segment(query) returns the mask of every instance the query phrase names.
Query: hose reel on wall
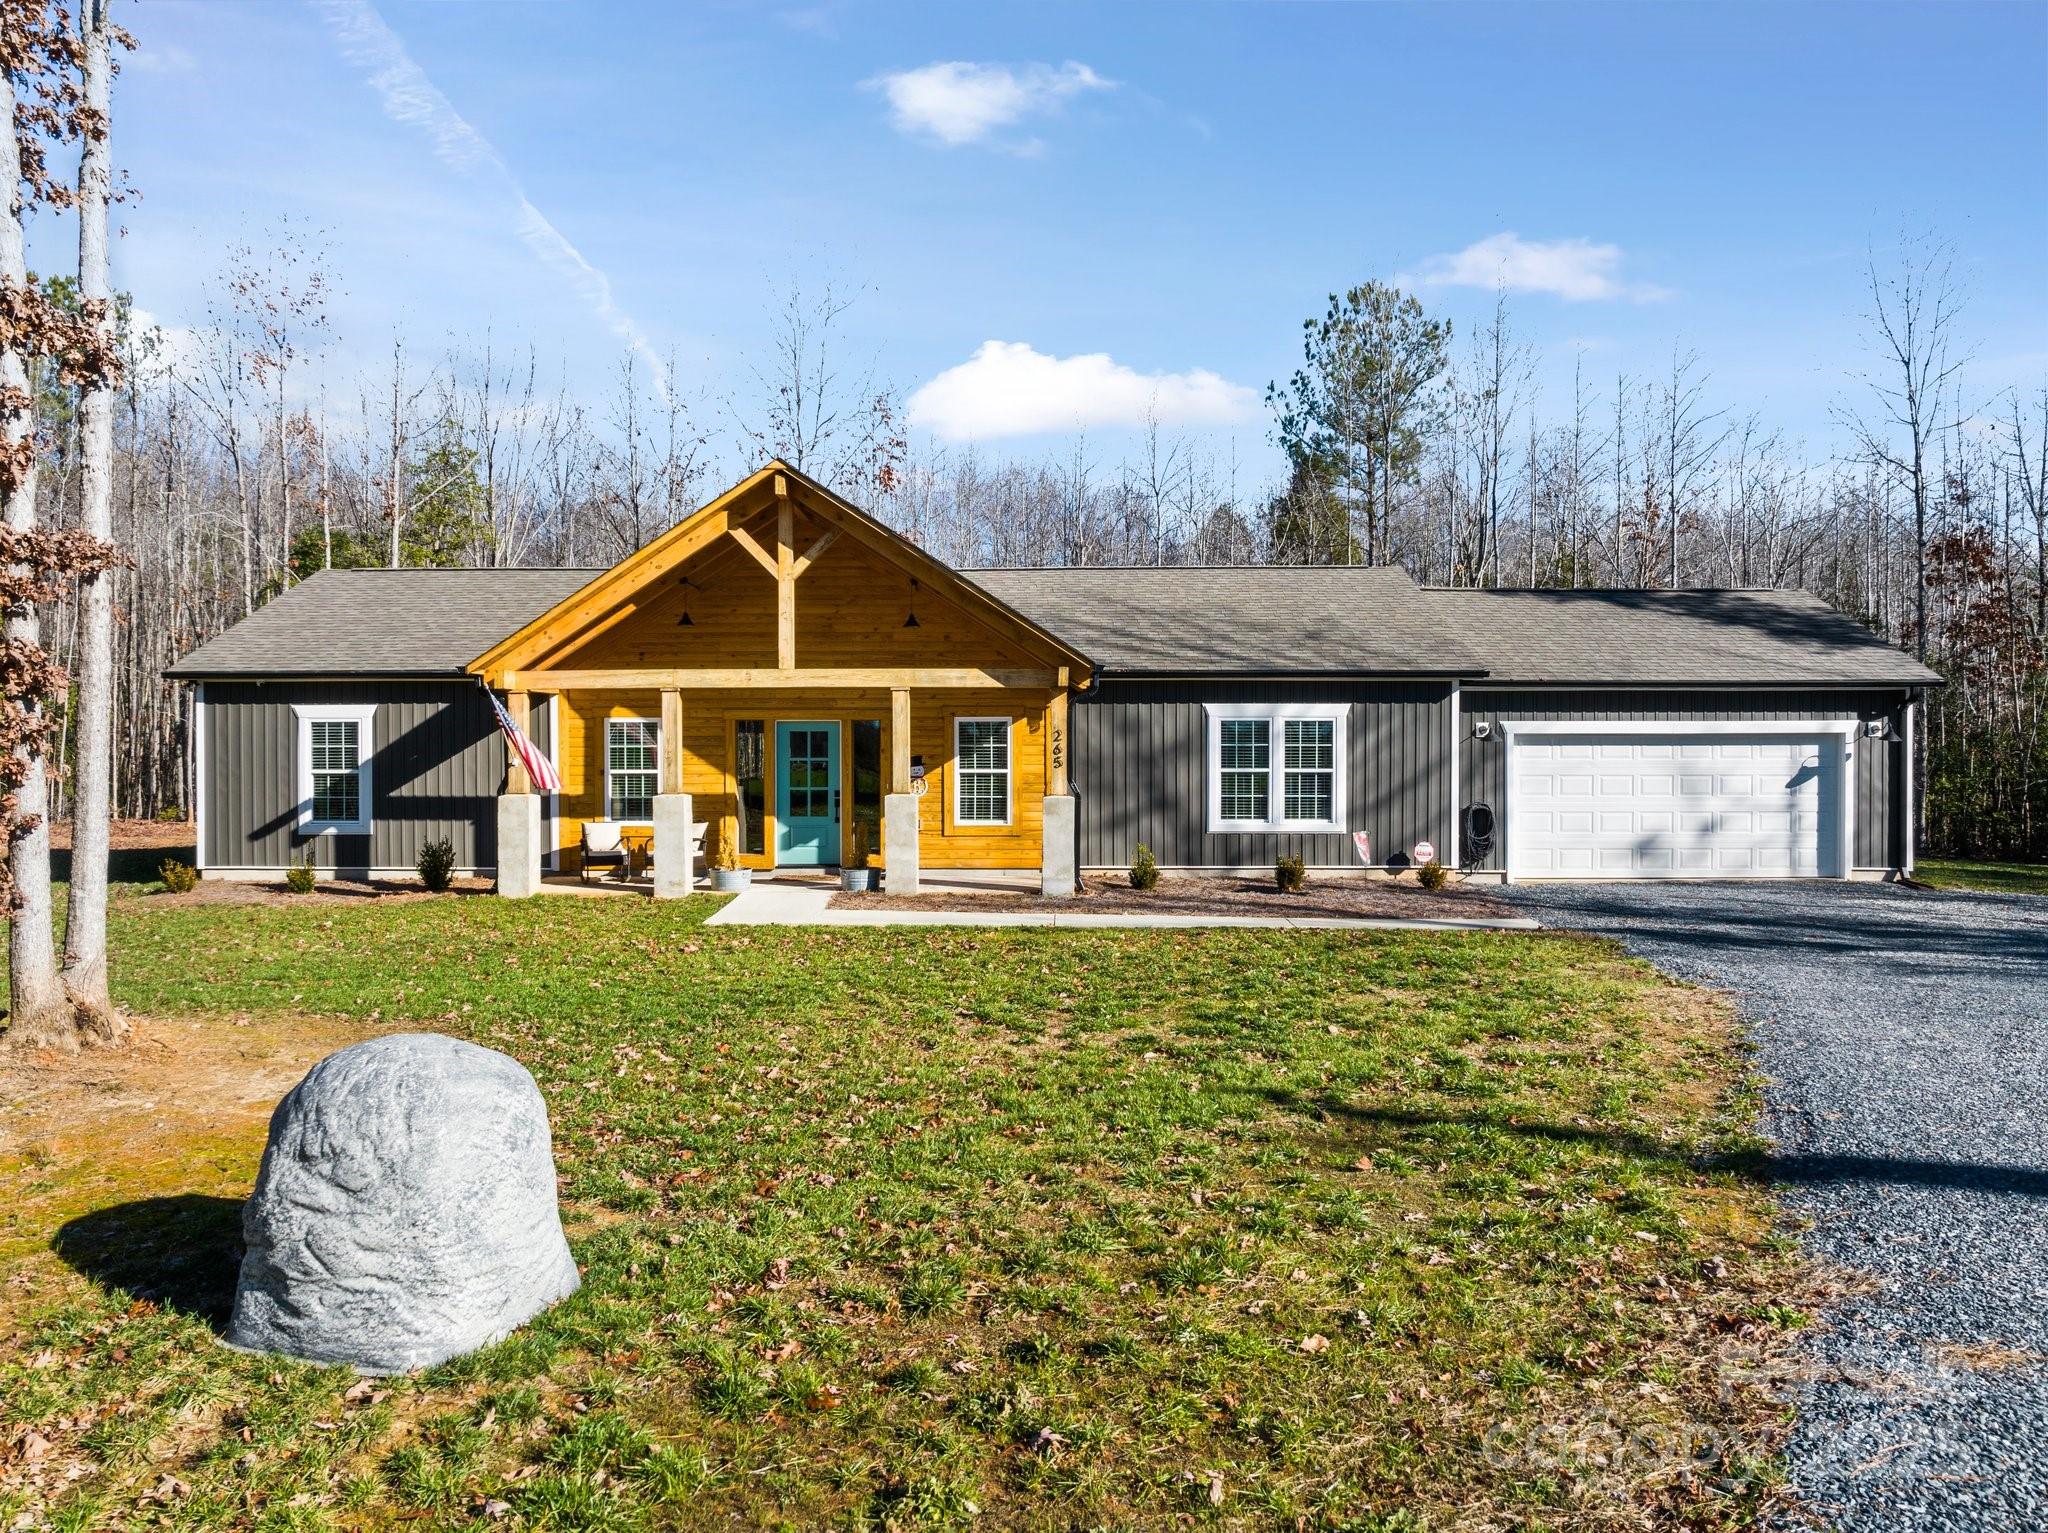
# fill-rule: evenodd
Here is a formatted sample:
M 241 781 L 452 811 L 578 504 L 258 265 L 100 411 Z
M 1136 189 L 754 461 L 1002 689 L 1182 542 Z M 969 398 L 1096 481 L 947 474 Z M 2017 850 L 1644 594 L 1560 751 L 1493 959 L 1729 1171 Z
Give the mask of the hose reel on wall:
M 1484 802 L 1476 802 L 1465 805 L 1462 812 L 1460 847 L 1461 868 L 1468 873 L 1483 864 L 1492 851 L 1496 832 L 1496 817 L 1490 805 Z

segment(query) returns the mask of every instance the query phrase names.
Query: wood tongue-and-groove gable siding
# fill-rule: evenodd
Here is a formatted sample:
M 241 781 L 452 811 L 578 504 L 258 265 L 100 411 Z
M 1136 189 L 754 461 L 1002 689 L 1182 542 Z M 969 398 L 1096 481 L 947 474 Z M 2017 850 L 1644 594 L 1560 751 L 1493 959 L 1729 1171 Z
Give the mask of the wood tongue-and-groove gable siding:
M 920 861 L 927 868 L 1035 868 L 1041 859 L 1042 800 L 1046 790 L 1045 732 L 1051 689 L 913 690 L 911 754 L 925 762 L 928 785 L 920 806 Z M 1046 669 L 1048 661 L 851 535 L 840 535 L 795 583 L 795 660 L 801 669 L 921 668 Z M 545 670 L 774 669 L 777 661 L 776 581 L 729 536 L 703 550 L 636 600 L 632 610 L 528 672 L 536 681 Z M 852 720 L 891 718 L 887 689 L 827 690 L 800 686 L 743 692 L 684 688 L 683 790 L 693 795 L 695 818 L 715 825 L 735 813 L 731 735 L 733 720 Z M 584 820 L 604 817 L 604 719 L 661 717 L 661 694 L 654 689 L 576 689 L 560 694 L 558 761 L 564 781 L 557 837 L 572 868 Z M 1012 812 L 1008 826 L 962 826 L 953 817 L 953 722 L 966 715 L 1011 717 Z M 799 556 L 826 531 L 828 523 L 799 509 L 794 518 L 793 550 Z M 850 737 L 842 732 L 842 826 L 851 825 Z M 773 509 L 743 521 L 767 549 L 775 545 Z M 748 862 L 772 863 L 772 825 L 764 857 Z

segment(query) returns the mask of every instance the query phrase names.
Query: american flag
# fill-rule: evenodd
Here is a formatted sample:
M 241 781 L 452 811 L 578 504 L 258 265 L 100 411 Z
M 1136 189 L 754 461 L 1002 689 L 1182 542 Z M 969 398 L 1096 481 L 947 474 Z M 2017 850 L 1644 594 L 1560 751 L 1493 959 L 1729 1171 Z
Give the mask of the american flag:
M 485 690 L 500 726 L 525 769 L 535 789 L 544 793 L 559 793 L 563 782 L 554 765 L 517 726 L 494 692 Z

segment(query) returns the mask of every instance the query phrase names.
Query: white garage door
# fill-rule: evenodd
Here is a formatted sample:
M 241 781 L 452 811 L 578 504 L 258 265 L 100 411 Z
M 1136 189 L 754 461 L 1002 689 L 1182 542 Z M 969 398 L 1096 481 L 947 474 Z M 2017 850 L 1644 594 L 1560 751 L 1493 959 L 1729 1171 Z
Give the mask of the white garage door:
M 1775 735 L 1545 735 L 1531 731 L 1513 739 L 1509 824 L 1512 873 L 1531 878 L 1740 877 L 1839 877 L 1840 738 Z

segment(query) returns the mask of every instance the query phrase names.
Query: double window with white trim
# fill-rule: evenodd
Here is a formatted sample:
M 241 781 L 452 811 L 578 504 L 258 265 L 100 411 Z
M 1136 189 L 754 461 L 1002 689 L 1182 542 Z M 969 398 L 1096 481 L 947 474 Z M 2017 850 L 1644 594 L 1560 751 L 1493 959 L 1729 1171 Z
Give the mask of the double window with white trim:
M 650 821 L 653 813 L 653 800 L 659 791 L 660 721 L 640 718 L 608 718 L 606 722 L 605 774 L 607 815 L 611 820 Z
M 298 830 L 303 835 L 367 833 L 370 828 L 372 788 L 371 777 L 375 704 L 356 705 L 293 705 L 297 722 Z
M 1210 833 L 1339 832 L 1345 825 L 1344 769 L 1348 708 L 1338 705 L 1254 704 L 1206 704 L 1208 728 L 1208 816 Z

